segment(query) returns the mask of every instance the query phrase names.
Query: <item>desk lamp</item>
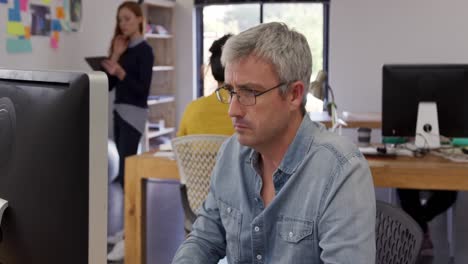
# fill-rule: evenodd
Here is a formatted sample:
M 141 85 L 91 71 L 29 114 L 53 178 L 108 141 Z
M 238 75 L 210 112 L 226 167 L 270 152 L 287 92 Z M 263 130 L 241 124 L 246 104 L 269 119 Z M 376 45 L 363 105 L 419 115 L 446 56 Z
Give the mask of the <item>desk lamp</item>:
M 331 96 L 331 100 L 328 100 L 326 107 L 327 111 L 331 118 L 332 124 L 332 130 L 334 130 L 339 123 L 338 120 L 337 111 L 337 107 L 335 103 L 335 100 L 333 91 L 326 81 L 327 79 L 327 74 L 324 70 L 320 70 L 317 75 L 316 80 L 311 83 L 310 84 L 309 88 L 309 92 L 311 92 L 313 96 L 323 101 L 324 101 L 325 97 L 326 97 L 324 91 L 324 85 L 327 85 L 328 91 L 329 91 Z

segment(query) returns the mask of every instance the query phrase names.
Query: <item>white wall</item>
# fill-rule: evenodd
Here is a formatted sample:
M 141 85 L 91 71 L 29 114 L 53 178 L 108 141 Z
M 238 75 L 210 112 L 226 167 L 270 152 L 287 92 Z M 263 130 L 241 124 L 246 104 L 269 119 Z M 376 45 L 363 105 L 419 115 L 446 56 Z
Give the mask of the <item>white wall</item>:
M 332 0 L 331 4 L 330 25 L 330 83 L 336 94 L 336 101 L 341 110 L 347 110 L 359 112 L 366 111 L 381 112 L 381 66 L 386 63 L 468 63 L 468 0 L 394 0 L 390 1 L 360 0 Z
M 176 79 L 176 104 L 177 108 L 176 113 L 176 119 L 178 124 L 186 105 L 196 97 L 196 82 L 195 78 L 196 70 L 196 53 L 195 40 L 196 34 L 194 21 L 195 17 L 193 0 L 176 0 L 175 17 L 176 17 L 175 26 L 175 30 L 176 34 L 175 38 L 176 48 L 175 62 L 176 68 L 175 81 Z

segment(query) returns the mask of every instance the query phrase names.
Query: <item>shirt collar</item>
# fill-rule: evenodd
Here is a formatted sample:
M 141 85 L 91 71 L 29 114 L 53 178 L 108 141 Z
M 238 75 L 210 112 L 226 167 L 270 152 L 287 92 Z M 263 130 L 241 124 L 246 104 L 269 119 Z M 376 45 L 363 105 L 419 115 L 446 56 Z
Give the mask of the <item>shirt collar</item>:
M 296 169 L 300 164 L 310 149 L 314 138 L 315 128 L 313 123 L 310 119 L 308 114 L 305 114 L 303 118 L 302 122 L 298 130 L 294 139 L 290 145 L 278 169 L 288 174 L 293 174 Z M 314 133 L 311 133 L 312 130 Z
M 145 40 L 143 39 L 145 38 L 142 37 L 129 41 L 128 48 L 132 48 L 136 46 Z

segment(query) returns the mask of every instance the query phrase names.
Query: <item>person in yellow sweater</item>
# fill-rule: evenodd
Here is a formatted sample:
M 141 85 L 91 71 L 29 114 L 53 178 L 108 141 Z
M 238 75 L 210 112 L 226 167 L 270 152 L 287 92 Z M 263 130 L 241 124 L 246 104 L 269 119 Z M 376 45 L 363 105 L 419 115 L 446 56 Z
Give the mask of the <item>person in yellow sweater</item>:
M 191 102 L 186 108 L 182 117 L 177 134 L 177 136 L 184 136 L 194 134 L 212 134 L 231 135 L 235 132 L 230 118 L 228 114 L 229 105 L 219 102 L 214 91 L 210 96 L 203 97 Z M 221 86 L 224 82 L 224 68 L 221 63 L 220 59 L 223 45 L 231 35 L 227 34 L 214 42 L 213 43 L 209 50 L 211 53 L 210 62 L 212 73 L 219 86 Z

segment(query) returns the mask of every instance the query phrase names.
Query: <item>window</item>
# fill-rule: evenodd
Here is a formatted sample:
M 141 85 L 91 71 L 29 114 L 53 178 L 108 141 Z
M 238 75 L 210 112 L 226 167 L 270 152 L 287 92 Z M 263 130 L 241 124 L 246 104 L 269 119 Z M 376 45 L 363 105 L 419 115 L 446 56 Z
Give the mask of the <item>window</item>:
M 311 78 L 314 79 L 318 71 L 322 69 L 326 69 L 326 44 L 327 46 L 326 34 L 328 30 L 328 25 L 325 21 L 328 13 L 328 9 L 325 3 L 256 3 L 248 4 L 211 5 L 199 7 L 197 12 L 198 16 L 198 56 L 197 60 L 200 66 L 199 96 L 210 95 L 218 85 L 211 74 L 211 70 L 209 67 L 209 49 L 213 41 L 228 33 L 236 34 L 262 22 L 271 22 L 276 21 L 285 23 L 292 28 L 305 35 L 309 43 L 311 49 L 313 60 L 313 72 Z M 309 111 L 321 111 L 323 108 L 323 102 L 309 95 L 306 109 Z

